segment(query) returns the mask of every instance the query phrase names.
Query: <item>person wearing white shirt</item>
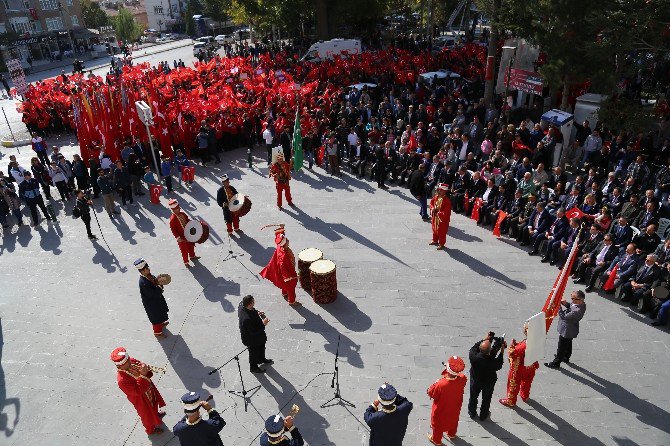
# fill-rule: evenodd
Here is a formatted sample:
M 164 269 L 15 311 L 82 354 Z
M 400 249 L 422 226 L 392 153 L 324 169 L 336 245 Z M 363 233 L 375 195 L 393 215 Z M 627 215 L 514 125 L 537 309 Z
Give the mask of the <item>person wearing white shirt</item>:
M 458 157 L 459 165 L 466 161 L 469 147 L 469 136 L 466 134 L 461 135 L 462 145 L 459 151 Z
M 347 137 L 349 148 L 347 155 L 347 158 L 350 158 L 355 149 L 356 146 L 358 142 L 358 137 L 354 131 L 353 127 Z
M 9 173 L 11 174 L 17 184 L 18 185 L 19 185 L 25 180 L 24 175 L 25 169 L 20 166 L 19 166 L 18 162 L 14 161 L 13 161 L 10 167 Z
M 270 129 L 270 125 L 266 125 L 265 129 L 262 134 L 266 147 L 267 153 L 267 159 L 268 167 L 271 163 L 272 152 L 271 154 L 273 140 L 274 138 Z

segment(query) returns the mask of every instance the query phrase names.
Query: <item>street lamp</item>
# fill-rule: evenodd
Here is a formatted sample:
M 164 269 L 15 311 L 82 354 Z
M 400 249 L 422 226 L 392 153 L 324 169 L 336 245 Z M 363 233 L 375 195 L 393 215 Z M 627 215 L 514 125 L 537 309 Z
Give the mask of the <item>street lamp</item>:
M 503 106 L 501 107 L 500 122 L 502 120 L 504 113 L 505 106 L 507 102 L 508 93 L 511 74 L 512 65 L 514 64 L 517 47 L 515 46 L 502 46 L 503 55 L 505 50 L 511 50 L 513 51 L 512 55 L 509 60 L 507 77 L 505 85 L 505 92 L 503 100 Z

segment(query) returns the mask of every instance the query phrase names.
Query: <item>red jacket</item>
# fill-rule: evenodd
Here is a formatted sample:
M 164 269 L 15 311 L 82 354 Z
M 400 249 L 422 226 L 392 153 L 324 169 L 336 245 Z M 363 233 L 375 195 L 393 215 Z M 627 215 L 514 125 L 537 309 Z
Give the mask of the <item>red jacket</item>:
M 465 387 L 467 380 L 466 376 L 460 372 L 455 378 L 450 379 L 445 371 L 443 371 L 443 376 L 430 386 L 427 392 L 429 396 L 433 401 L 431 413 L 431 425 L 436 430 L 455 433 L 457 427 L 461 409 Z
M 151 380 L 152 371 L 145 377 L 140 374 L 137 378 L 129 372 L 118 370 L 117 377 L 117 382 L 119 387 L 126 395 L 128 399 L 135 408 L 139 415 L 147 433 L 151 433 L 155 427 L 161 425 L 162 421 L 158 414 L 158 408 L 166 405 L 161 395 Z M 130 357 L 130 361 L 135 364 L 141 364 L 135 359 Z
M 261 271 L 260 275 L 270 281 L 276 286 L 283 289 L 286 283 L 287 282 L 298 279 L 295 267 L 295 258 L 293 252 L 288 248 L 277 246 L 270 261 L 266 267 Z
M 188 217 L 185 213 L 180 211 L 178 214 L 181 214 L 185 220 L 183 222 L 183 226 L 179 219 L 175 213 L 172 214 L 169 221 L 169 225 L 174 237 L 177 239 L 180 238 L 185 241 L 184 228 L 186 224 L 190 221 Z

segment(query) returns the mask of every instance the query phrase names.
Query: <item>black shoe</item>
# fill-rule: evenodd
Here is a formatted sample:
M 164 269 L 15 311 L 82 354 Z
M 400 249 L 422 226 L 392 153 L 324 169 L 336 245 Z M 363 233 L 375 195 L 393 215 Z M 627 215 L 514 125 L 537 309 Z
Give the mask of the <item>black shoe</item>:
M 560 367 L 560 363 L 551 362 L 549 363 L 544 363 L 544 364 L 547 368 L 554 369 L 559 369 Z
M 655 320 L 650 324 L 653 326 L 660 326 L 664 325 L 664 323 L 660 321 L 656 320 Z
M 590 285 L 585 288 L 585 292 L 592 292 L 593 290 L 593 286 Z
M 267 364 L 270 365 L 274 364 L 274 361 L 271 359 L 265 359 L 263 362 L 263 364 Z
M 251 373 L 265 373 L 265 370 L 261 369 L 261 368 L 257 366 L 255 367 L 251 367 L 250 370 Z
M 569 358 L 565 358 L 563 361 L 569 364 L 570 363 L 570 359 Z
M 475 412 L 468 411 L 468 413 L 471 419 L 476 419 L 477 415 L 477 413 Z
M 538 253 L 538 251 L 536 250 L 531 250 L 531 251 L 527 253 L 529 254 L 527 255 L 532 256 Z
M 547 257 L 543 257 L 541 260 L 542 263 L 546 263 L 550 262 L 550 259 Z
M 490 413 L 485 413 L 480 414 L 480 421 L 485 421 L 490 417 Z
M 528 244 L 524 242 L 522 242 L 521 241 L 520 246 L 525 246 Z
M 553 260 L 549 262 L 550 267 L 551 266 L 555 266 L 557 263 L 557 261 Z
M 574 285 L 575 284 L 579 284 L 583 279 L 580 277 L 578 277 L 573 280 Z

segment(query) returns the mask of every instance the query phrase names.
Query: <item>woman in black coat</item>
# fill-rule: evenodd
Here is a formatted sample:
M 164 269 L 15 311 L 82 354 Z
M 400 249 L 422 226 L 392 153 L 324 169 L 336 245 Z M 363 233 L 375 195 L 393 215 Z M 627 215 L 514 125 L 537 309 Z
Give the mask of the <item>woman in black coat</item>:
M 155 276 L 152 275 L 149 267 L 144 259 L 139 259 L 134 263 L 141 275 L 139 281 L 139 285 L 142 302 L 148 317 L 153 326 L 154 335 L 158 338 L 164 338 L 167 336 L 163 333 L 163 329 L 168 323 L 168 307 L 165 299 L 163 295 L 163 286 L 159 284 Z

